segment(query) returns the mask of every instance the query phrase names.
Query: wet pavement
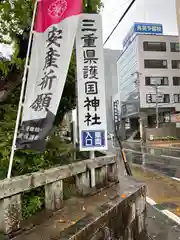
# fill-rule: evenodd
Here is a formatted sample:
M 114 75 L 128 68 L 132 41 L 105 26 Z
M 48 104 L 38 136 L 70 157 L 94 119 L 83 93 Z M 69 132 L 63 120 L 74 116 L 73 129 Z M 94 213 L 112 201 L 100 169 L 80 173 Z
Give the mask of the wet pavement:
M 129 143 L 125 142 L 127 143 L 123 143 L 123 147 L 124 147 L 127 159 L 130 164 L 137 164 L 143 167 L 149 168 L 149 169 L 157 171 L 161 174 L 162 174 L 180 181 L 180 149 L 160 148 L 155 147 L 151 146 L 143 146 L 143 148 L 140 144 L 134 143 Z M 112 142 L 113 141 L 108 141 L 108 149 L 110 152 L 114 152 L 118 151 L 118 147 L 113 147 Z
M 153 170 L 157 171 L 162 174 L 172 178 L 175 178 L 180 181 L 180 150 L 174 149 L 160 148 L 152 147 L 140 146 L 140 144 L 133 144 L 125 143 L 124 146 L 126 150 L 126 152 L 127 160 L 132 164 L 137 164 L 150 169 Z
M 152 154 L 158 156 L 169 156 L 177 158 L 180 158 L 180 146 L 179 148 L 163 147 L 150 145 L 142 147 L 144 148 L 142 150 L 142 148 L 141 144 L 137 143 L 130 143 L 126 142 L 124 143 L 123 144 L 124 148 L 130 149 L 141 152 L 143 150 L 145 154 L 146 153 Z
M 180 238 L 180 225 L 175 224 L 172 220 L 168 219 L 169 218 L 165 216 L 156 210 L 151 206 L 147 204 L 147 208 L 148 216 L 147 220 L 148 228 L 148 235 L 151 237 L 148 239 L 157 240 L 179 240 Z
M 172 179 L 166 176 L 160 175 L 159 173 L 149 169 L 140 167 L 139 165 L 134 165 L 134 164 L 130 167 L 132 167 L 133 176 L 138 180 L 139 180 L 145 183 L 147 188 L 147 196 L 155 201 L 156 204 L 154 206 L 161 211 L 164 210 L 168 210 L 173 213 L 177 216 L 180 217 L 180 186 L 179 182 Z
M 156 207 L 160 210 L 167 209 L 176 215 L 180 217 L 180 155 L 180 149 L 162 148 L 154 146 L 141 146 L 141 144 L 135 143 L 126 143 L 128 142 L 122 144 L 125 149 L 126 157 L 131 167 L 133 172 L 133 176 L 138 180 L 146 183 L 147 189 L 147 193 L 149 198 L 153 200 L 157 203 Z M 109 148 L 113 151 L 112 143 L 109 142 Z M 118 148 L 113 148 L 116 149 L 118 152 Z

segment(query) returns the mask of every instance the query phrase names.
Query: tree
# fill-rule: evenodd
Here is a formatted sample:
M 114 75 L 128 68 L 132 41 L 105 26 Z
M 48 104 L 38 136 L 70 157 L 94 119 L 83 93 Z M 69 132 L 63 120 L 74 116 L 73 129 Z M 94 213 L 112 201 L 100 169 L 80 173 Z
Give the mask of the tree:
M 17 107 L 19 100 L 20 86 L 24 65 L 24 60 L 26 56 L 30 28 L 33 10 L 33 0 L 14 0 L 15 4 L 15 8 L 11 10 L 9 2 L 6 0 L 0 0 L 0 42 L 5 43 L 13 44 L 14 52 L 11 62 L 5 59 L 0 59 L 0 73 L 4 76 L 0 76 L 4 82 L 7 82 L 6 88 L 11 89 L 11 94 L 4 99 L 0 104 L 0 179 L 7 177 L 7 172 L 15 123 L 17 111 Z M 60 142 L 58 138 L 55 137 L 47 143 L 45 153 L 41 154 L 29 151 L 16 151 L 14 158 L 12 175 L 14 176 L 36 171 L 40 169 L 45 169 L 53 166 L 57 164 L 68 164 L 68 155 L 63 156 L 59 154 L 67 150 L 67 146 Z M 74 108 L 76 104 L 75 89 L 75 56 L 73 51 L 67 79 L 56 119 L 56 123 L 59 124 L 65 113 Z M 24 199 L 23 206 L 23 215 L 26 217 L 35 213 L 41 209 L 44 201 L 44 197 L 40 188 L 38 193 L 28 193 Z M 84 10 L 86 11 L 93 12 L 100 9 L 101 5 L 101 0 L 91 0 L 92 2 L 91 8 L 89 7 Z M 68 154 L 71 154 L 70 150 L 68 148 Z M 86 6 L 86 1 L 84 0 L 84 6 Z M 0 101 L 3 99 L 0 95 Z
M 0 43 L 6 43 L 13 44 L 14 52 L 13 57 L 11 62 L 0 64 L 0 70 L 3 71 L 7 81 L 11 81 L 13 85 L 14 76 L 12 80 L 12 72 L 15 73 L 22 74 L 23 69 L 24 65 L 24 60 L 26 56 L 27 49 L 29 37 L 29 33 L 32 17 L 33 10 L 34 0 L 18 0 L 14 1 L 15 6 L 12 10 L 9 3 L 7 0 L 2 0 L 0 4 Z M 75 91 L 75 59 L 73 53 L 70 65 L 66 83 L 64 88 L 55 123 L 58 123 L 62 120 L 66 112 L 74 108 L 76 104 Z M 88 0 L 83 0 L 84 8 L 84 12 L 98 12 L 102 6 L 101 0 L 90 0 L 91 4 L 87 6 Z M 14 87 L 15 89 L 20 83 L 19 80 Z

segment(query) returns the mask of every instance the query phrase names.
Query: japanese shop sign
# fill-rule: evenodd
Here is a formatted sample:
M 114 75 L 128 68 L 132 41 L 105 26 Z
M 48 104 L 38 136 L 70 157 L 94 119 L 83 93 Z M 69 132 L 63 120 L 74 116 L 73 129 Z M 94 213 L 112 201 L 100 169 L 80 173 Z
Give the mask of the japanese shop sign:
M 176 114 L 172 114 L 171 117 L 171 122 L 180 123 L 180 114 L 178 113 Z
M 114 125 L 114 129 L 117 133 L 120 129 L 120 120 L 121 116 L 120 112 L 121 108 L 120 103 L 120 96 L 118 92 L 117 94 L 115 94 L 112 98 L 112 103 L 113 117 Z
M 44 151 L 44 146 L 45 138 L 52 127 L 54 119 L 58 109 L 67 74 L 71 56 L 76 33 L 80 14 L 82 6 L 82 0 L 48 0 L 44 1 L 40 1 L 38 7 L 33 41 L 31 57 L 24 104 L 22 116 L 22 122 L 17 139 L 16 146 L 18 148 L 24 149 L 24 148 Z
M 105 96 L 104 62 L 103 50 L 102 33 L 102 23 L 101 16 L 97 14 L 82 14 L 80 18 L 79 25 L 77 33 L 76 42 L 77 72 L 78 96 L 79 129 L 80 149 L 81 151 L 100 150 L 107 149 L 107 134 Z
M 129 46 L 129 45 L 133 40 L 137 33 L 138 34 L 143 34 L 158 35 L 162 35 L 163 33 L 163 26 L 162 24 L 154 23 L 134 23 L 130 30 L 126 36 L 123 41 L 123 46 L 124 48 Z
M 139 33 L 151 34 L 156 35 L 162 35 L 163 33 L 163 28 L 162 24 L 152 23 L 135 23 L 134 26 L 134 32 Z

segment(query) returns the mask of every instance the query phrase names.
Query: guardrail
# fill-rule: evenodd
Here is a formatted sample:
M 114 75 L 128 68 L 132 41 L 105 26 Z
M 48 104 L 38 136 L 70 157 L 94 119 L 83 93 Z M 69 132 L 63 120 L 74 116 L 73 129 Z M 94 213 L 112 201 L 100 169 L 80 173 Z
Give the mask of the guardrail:
M 93 190 L 106 185 L 110 180 L 110 182 L 117 181 L 117 173 L 116 156 L 113 155 L 111 156 L 100 157 L 93 160 L 86 160 L 67 165 L 54 168 L 47 170 L 41 171 L 26 175 L 24 175 L 0 181 L 0 232 L 9 233 L 16 231 L 21 228 L 22 212 L 22 201 L 21 199 L 22 193 L 44 186 L 45 194 L 45 209 L 54 211 L 60 209 L 63 205 L 63 180 L 69 177 L 75 176 L 76 187 L 79 194 L 82 196 L 88 195 Z

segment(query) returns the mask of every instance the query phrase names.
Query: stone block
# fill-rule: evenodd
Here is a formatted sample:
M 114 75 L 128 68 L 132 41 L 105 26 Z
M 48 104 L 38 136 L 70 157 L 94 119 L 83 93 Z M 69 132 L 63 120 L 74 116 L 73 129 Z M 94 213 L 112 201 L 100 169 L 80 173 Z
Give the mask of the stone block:
M 81 173 L 77 175 L 76 176 L 76 186 L 79 194 L 83 196 L 85 196 L 89 194 L 90 190 L 90 172 L 88 171 Z
M 143 212 L 144 212 L 146 205 L 146 201 L 145 196 L 139 196 L 136 200 L 136 207 L 137 215 L 139 215 Z
M 59 181 L 49 184 L 45 186 L 45 206 L 47 210 L 53 210 L 51 211 L 57 210 L 61 208 L 63 203 L 63 180 L 59 180 Z
M 20 227 L 20 223 L 22 219 L 22 215 L 21 200 L 21 194 L 18 194 L 0 201 L 0 232 L 5 232 L 3 233 L 8 234 L 14 231 L 17 231 Z
M 102 187 L 106 185 L 107 181 L 107 165 L 104 166 L 100 168 L 97 168 L 95 172 L 96 184 L 97 187 Z
M 95 175 L 95 168 L 91 168 L 90 170 L 91 182 L 91 187 L 94 188 L 96 184 Z
M 138 230 L 140 234 L 144 229 L 145 227 L 145 216 L 142 212 L 138 217 Z
M 99 206 L 93 211 L 89 214 L 84 217 L 75 224 L 66 229 L 60 233 L 59 239 L 74 239 L 79 240 L 83 239 L 94 240 L 116 239 L 121 240 L 136 240 L 134 239 L 143 240 L 149 240 L 145 223 L 146 214 L 146 210 L 139 215 L 137 215 L 136 210 L 136 201 L 138 197 L 139 199 L 138 203 L 142 202 L 140 200 L 145 187 L 139 185 L 134 182 L 135 186 L 129 195 L 124 199 L 121 198 L 121 190 L 119 193 L 119 186 L 117 186 L 115 196 L 113 193 L 109 200 L 110 201 L 105 201 L 104 205 Z M 131 189 L 132 179 L 128 178 L 130 183 L 122 190 L 128 193 Z M 143 209 L 143 205 L 139 208 Z
M 118 180 L 117 171 L 117 164 L 115 163 L 113 164 L 111 164 L 107 166 L 107 177 L 108 181 L 109 181 L 113 182 Z
M 131 208 L 130 219 L 130 223 L 131 223 L 135 220 L 136 216 L 136 207 L 135 203 L 132 203 Z

